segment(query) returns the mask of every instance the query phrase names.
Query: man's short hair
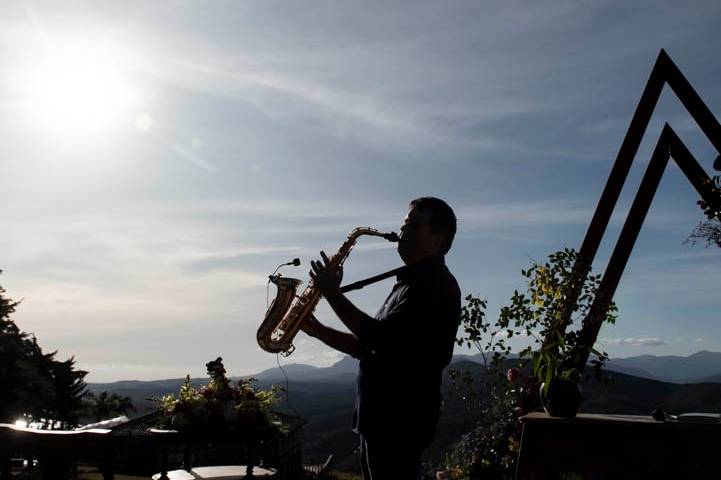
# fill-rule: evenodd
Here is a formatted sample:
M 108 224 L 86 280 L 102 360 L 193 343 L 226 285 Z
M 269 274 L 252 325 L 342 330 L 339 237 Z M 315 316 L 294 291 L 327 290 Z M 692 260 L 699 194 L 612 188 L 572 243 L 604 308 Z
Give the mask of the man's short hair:
M 450 250 L 457 228 L 457 220 L 453 211 L 449 205 L 441 199 L 434 197 L 421 197 L 410 201 L 409 208 L 416 207 L 420 209 L 431 211 L 430 228 L 435 233 L 442 233 L 446 236 L 444 242 L 441 246 L 441 250 L 444 255 Z

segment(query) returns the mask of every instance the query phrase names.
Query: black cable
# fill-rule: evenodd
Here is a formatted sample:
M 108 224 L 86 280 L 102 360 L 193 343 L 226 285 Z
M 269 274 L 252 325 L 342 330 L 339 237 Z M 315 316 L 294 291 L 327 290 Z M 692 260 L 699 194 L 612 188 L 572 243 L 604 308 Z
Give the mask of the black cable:
M 285 391 L 286 395 L 286 404 L 299 418 L 303 416 L 294 408 L 290 402 L 289 397 L 289 383 L 287 375 L 283 368 L 280 364 L 279 359 L 279 355 L 280 354 L 276 353 L 276 359 L 278 366 L 283 374 L 285 378 L 285 382 L 286 386 Z
M 300 413 L 294 408 L 290 402 L 289 397 L 289 383 L 287 375 L 284 369 L 280 364 L 279 357 L 279 353 L 276 353 L 276 361 L 279 368 L 283 374 L 285 379 L 285 398 L 287 406 L 297 415 L 295 416 L 301 417 Z M 266 288 L 266 308 L 270 307 L 269 306 L 269 286 L 274 275 L 280 267 L 280 265 L 273 273 L 269 278 Z

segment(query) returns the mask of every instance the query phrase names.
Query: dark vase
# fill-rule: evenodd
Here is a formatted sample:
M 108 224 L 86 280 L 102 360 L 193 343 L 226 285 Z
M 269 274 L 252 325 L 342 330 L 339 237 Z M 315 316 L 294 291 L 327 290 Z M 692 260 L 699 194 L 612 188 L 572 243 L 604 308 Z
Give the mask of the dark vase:
M 547 392 L 544 392 L 544 384 L 541 384 L 540 391 L 541 402 L 544 409 L 550 416 L 565 418 L 574 418 L 578 411 L 582 397 L 582 391 L 581 386 L 577 383 L 572 381 L 556 379 L 551 382 Z

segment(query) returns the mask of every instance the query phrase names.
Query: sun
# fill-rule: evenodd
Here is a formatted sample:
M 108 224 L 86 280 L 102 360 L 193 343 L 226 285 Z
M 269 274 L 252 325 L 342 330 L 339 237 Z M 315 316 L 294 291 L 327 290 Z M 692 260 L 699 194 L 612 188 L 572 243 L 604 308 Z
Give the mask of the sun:
M 95 135 L 126 125 L 133 125 L 138 112 L 139 94 L 132 81 L 131 70 L 121 51 L 101 42 L 95 42 L 85 39 L 67 37 L 46 39 L 34 46 L 32 59 L 23 65 L 19 81 L 22 111 L 32 128 L 73 138 L 82 137 L 90 139 Z

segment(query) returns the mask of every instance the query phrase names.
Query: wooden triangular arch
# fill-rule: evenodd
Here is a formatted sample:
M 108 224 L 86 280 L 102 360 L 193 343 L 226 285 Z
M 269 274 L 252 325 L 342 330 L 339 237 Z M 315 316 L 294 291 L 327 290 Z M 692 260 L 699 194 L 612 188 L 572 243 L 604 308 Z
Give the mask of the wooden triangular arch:
M 721 126 L 714 116 L 664 50 L 661 50 L 639 102 L 580 249 L 573 270 L 572 281 L 561 317 L 549 335 L 564 333 L 572 313 L 571 306 L 577 301 L 583 282 L 590 269 L 638 149 L 664 85 L 668 84 L 719 153 L 721 153 Z M 720 201 L 713 193 L 713 185 L 709 177 L 672 128 L 665 124 L 601 281 L 598 293 L 580 329 L 576 350 L 571 357 L 569 367 L 575 367 L 582 371 L 588 359 L 590 349 L 594 344 L 655 193 L 670 158 L 674 160 L 706 203 L 710 205 L 717 205 Z

